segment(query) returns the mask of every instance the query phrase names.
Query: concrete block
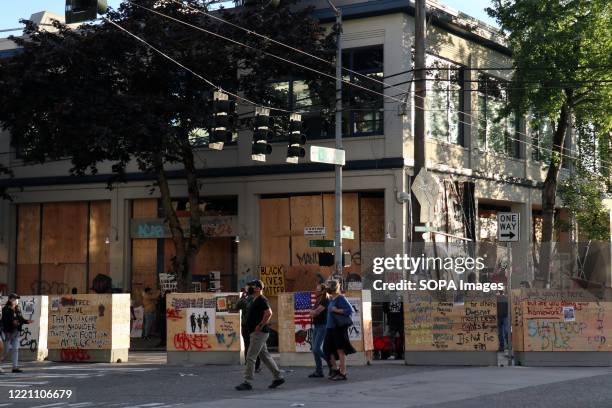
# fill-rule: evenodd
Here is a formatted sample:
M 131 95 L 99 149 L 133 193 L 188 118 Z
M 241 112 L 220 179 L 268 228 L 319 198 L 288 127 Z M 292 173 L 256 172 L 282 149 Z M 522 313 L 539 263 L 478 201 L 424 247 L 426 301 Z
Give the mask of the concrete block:
M 97 349 L 50 349 L 48 355 L 48 360 L 57 362 L 94 363 L 115 363 L 128 362 L 129 349 L 125 348 L 126 349 L 105 349 L 101 350 Z

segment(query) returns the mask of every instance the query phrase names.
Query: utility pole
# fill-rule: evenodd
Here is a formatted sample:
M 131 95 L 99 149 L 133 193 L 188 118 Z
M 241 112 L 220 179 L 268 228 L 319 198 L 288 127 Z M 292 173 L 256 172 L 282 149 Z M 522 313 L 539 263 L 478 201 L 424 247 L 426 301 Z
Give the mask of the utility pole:
M 415 50 L 414 73 L 415 84 L 414 105 L 415 109 L 414 114 L 414 175 L 416 176 L 422 168 L 426 166 L 425 110 L 426 86 L 425 54 L 426 44 L 426 0 L 415 0 L 415 42 L 414 46 Z M 415 226 L 420 223 L 421 207 L 413 192 L 412 197 L 412 220 L 413 242 L 423 242 L 422 233 L 418 232 L 414 230 Z
M 326 0 L 335 13 L 336 17 L 337 38 L 336 51 L 336 101 L 335 124 L 335 148 L 339 150 L 343 150 L 342 141 L 342 46 L 341 42 L 342 28 L 342 17 L 341 12 L 330 0 Z M 342 165 L 335 164 L 335 169 L 335 263 L 335 267 L 334 278 L 338 279 L 342 278 L 343 266 L 342 233 Z

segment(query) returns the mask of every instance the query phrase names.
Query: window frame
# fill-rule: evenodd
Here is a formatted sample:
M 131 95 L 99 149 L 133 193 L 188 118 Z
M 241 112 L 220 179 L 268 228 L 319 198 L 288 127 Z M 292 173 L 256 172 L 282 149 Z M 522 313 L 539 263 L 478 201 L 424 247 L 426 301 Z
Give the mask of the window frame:
M 510 83 L 506 80 L 478 70 L 476 103 L 478 108 L 478 119 L 476 122 L 476 131 L 479 150 L 495 154 L 505 155 L 512 159 L 521 159 L 520 138 L 520 117 L 515 113 L 502 119 L 504 132 L 502 141 L 504 148 L 502 152 L 490 146 L 490 125 L 494 123 L 495 118 L 489 117 L 489 112 L 488 107 L 492 99 L 498 102 L 508 104 L 508 93 L 506 87 Z M 481 86 L 483 82 L 488 85 L 490 81 L 497 82 L 499 85 L 500 97 L 495 97 L 486 85 L 483 93 Z M 485 125 L 484 132 L 484 147 L 481 135 L 483 120 Z M 480 103 L 484 99 L 484 104 L 482 110 Z

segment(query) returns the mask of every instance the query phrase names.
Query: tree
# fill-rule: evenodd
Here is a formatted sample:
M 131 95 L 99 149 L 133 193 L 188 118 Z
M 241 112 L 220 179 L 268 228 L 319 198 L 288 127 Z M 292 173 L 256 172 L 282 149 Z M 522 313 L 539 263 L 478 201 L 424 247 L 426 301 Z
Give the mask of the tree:
M 578 117 L 583 121 L 597 124 L 602 129 L 610 129 L 611 117 L 607 114 L 612 97 L 609 83 L 612 77 L 612 3 L 605 0 L 495 0 L 493 8 L 487 9 L 488 13 L 498 21 L 507 37 L 513 56 L 514 71 L 510 87 L 510 110 L 521 115 L 534 111 L 554 123 L 551 157 L 542 191 L 542 205 L 543 221 L 539 268 L 536 274 L 536 279 L 542 287 L 550 282 L 550 269 L 557 189 L 562 158 L 569 153 L 563 148 L 573 120 Z
M 564 204 L 575 220 L 578 228 L 578 240 L 594 241 L 608 241 L 610 236 L 610 227 L 609 212 L 602 202 L 606 194 L 611 191 L 610 167 L 610 135 L 593 124 L 578 122 L 575 127 L 579 151 L 579 157 L 574 160 L 574 171 L 572 175 L 560 183 L 559 194 Z
M 181 290 L 190 291 L 193 261 L 206 238 L 201 222 L 201 190 L 194 153 L 201 135 L 211 126 L 211 107 L 209 102 L 215 89 L 204 81 L 104 20 L 101 24 L 87 24 L 74 31 L 56 22 L 57 33 L 40 30 L 32 23 L 27 24 L 23 38 L 12 38 L 24 51 L 0 63 L 0 122 L 11 133 L 13 145 L 19 149 L 27 163 L 42 163 L 70 156 L 72 163 L 71 173 L 77 175 L 98 173 L 99 168 L 112 169 L 111 183 L 122 181 L 127 172 L 138 170 L 153 175 L 176 251 L 172 266 Z M 207 7 L 199 1 L 163 2 L 156 0 L 134 0 L 107 14 L 110 20 L 146 41 L 151 45 L 225 90 L 262 103 L 277 103 L 284 95 L 275 89 L 272 79 L 294 76 L 305 79 L 313 92 L 326 86 L 311 72 L 280 63 L 263 52 L 278 54 L 319 70 L 332 71 L 330 66 L 287 51 L 279 46 L 246 34 L 237 28 L 193 11 L 197 7 Z M 253 6 L 215 12 L 224 19 L 313 54 L 320 55 L 333 46 L 333 34 L 328 36 L 311 16 L 311 9 L 296 9 L 290 1 L 276 8 Z M 190 208 L 189 229 L 183 228 L 173 207 L 168 178 L 168 169 L 181 169 L 187 186 Z M 247 48 L 156 14 L 143 7 L 250 45 Z

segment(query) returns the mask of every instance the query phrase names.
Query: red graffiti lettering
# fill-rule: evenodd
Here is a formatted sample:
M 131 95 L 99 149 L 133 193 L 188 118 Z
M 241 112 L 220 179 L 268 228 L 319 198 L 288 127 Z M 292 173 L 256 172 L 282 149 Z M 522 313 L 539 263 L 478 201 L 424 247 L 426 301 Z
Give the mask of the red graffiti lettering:
M 166 312 L 167 319 L 176 320 L 182 319 L 181 318 L 180 310 L 179 310 L 172 308 L 168 308 Z
M 61 361 L 66 362 L 80 362 L 89 361 L 90 357 L 87 350 L 76 348 L 69 348 L 65 349 L 61 349 L 60 356 Z
M 208 336 L 204 334 L 187 334 L 186 332 L 176 333 L 173 339 L 175 348 L 178 350 L 189 351 L 199 351 L 208 350 L 213 347 L 209 344 Z

